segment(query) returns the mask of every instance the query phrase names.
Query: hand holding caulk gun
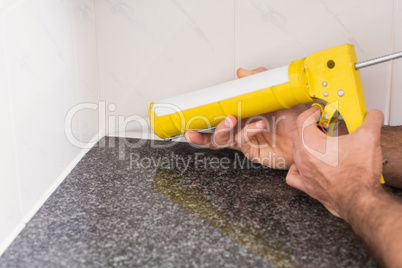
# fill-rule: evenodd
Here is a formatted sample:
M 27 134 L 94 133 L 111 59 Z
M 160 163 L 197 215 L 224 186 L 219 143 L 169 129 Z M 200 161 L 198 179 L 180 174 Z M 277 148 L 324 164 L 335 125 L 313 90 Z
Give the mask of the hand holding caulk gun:
M 293 133 L 296 128 L 296 121 L 298 116 L 307 109 L 304 104 L 300 104 L 287 109 L 283 109 L 244 119 L 241 119 L 239 123 L 234 115 L 230 115 L 220 122 L 213 133 L 201 133 L 194 131 L 187 131 L 185 137 L 188 141 L 200 146 L 212 149 L 230 148 L 238 150 L 242 152 L 251 160 L 276 169 L 288 169 L 293 162 L 292 151 L 292 145 Z M 240 69 L 237 72 L 238 77 L 241 78 L 267 70 L 264 68 L 259 68 L 251 71 Z
M 184 134 L 187 140 L 200 146 L 216 149 L 228 147 L 242 151 L 249 159 L 274 168 L 289 169 L 286 180 L 289 185 L 305 192 L 322 203 L 331 213 L 346 220 L 354 230 L 370 247 L 379 261 L 389 266 L 402 265 L 402 235 L 402 204 L 397 198 L 388 194 L 381 184 L 385 183 L 402 188 L 402 178 L 398 163 L 402 165 L 402 131 L 388 131 L 381 138 L 381 130 L 384 118 L 381 112 L 374 110 L 367 113 L 359 69 L 396 58 L 402 57 L 402 52 L 364 62 L 358 63 L 353 45 L 344 45 L 315 53 L 306 58 L 294 61 L 287 66 L 267 71 L 262 68 L 252 71 L 238 70 L 239 79 L 151 104 L 149 111 L 150 121 L 155 134 L 164 139 L 171 139 Z M 339 112 L 342 116 L 350 134 L 337 137 L 332 137 Z M 320 98 L 326 102 L 325 106 L 317 104 L 308 110 L 304 104 L 312 102 Z M 390 157 L 390 164 L 385 170 L 385 177 L 382 176 L 382 168 L 387 162 L 382 155 Z M 214 133 L 199 133 L 195 131 L 212 128 L 216 128 Z M 382 147 L 386 147 L 387 151 L 382 152 Z

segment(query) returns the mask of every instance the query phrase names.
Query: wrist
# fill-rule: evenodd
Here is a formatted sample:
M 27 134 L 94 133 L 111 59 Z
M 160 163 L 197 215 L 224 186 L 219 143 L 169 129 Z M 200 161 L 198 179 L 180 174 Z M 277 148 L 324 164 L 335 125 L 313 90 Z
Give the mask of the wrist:
M 368 190 L 364 185 L 353 194 L 349 198 L 345 204 L 342 211 L 341 216 L 345 221 L 352 225 L 357 218 L 360 222 L 363 217 L 371 215 L 371 211 L 381 208 L 386 201 L 385 201 L 388 197 L 388 195 L 378 181 L 378 185 Z

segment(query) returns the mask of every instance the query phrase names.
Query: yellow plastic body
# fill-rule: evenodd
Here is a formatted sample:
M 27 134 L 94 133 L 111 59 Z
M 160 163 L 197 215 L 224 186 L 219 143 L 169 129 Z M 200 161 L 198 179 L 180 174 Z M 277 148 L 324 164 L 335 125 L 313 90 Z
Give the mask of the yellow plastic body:
M 228 115 L 233 115 L 240 119 L 262 114 L 284 108 L 289 108 L 298 104 L 312 102 L 319 98 L 328 102 L 324 109 L 329 119 L 322 118 L 321 123 L 328 126 L 337 110 L 341 113 L 347 125 L 348 131 L 352 132 L 362 124 L 366 111 L 366 106 L 359 71 L 353 67 L 357 59 L 353 45 L 347 44 L 312 54 L 307 58 L 294 61 L 288 66 L 289 82 L 272 87 L 259 90 L 217 102 L 210 103 L 197 107 L 158 117 L 152 110 L 153 102 L 149 109 L 149 118 L 154 132 L 162 139 L 174 137 L 190 130 L 196 130 L 214 127 Z M 330 65 L 331 61 L 335 66 Z
M 315 99 L 319 98 L 328 102 L 324 109 L 324 112 L 322 116 L 321 123 L 328 126 L 337 110 L 341 114 L 345 122 L 350 133 L 357 129 L 363 122 L 367 110 L 359 71 L 355 69 L 354 65 L 357 61 L 355 51 L 353 45 L 344 45 L 315 53 L 308 57 L 305 62 L 305 68 L 310 90 L 310 96 Z M 323 119 L 326 113 L 328 119 Z
M 235 115 L 238 119 L 246 118 L 270 112 L 285 108 L 290 108 L 295 105 L 302 103 L 308 103 L 314 101 L 310 96 L 307 84 L 307 77 L 303 71 L 304 59 L 293 61 L 289 66 L 289 82 L 280 85 L 259 90 L 217 102 L 207 104 L 197 107 L 158 117 L 152 110 L 153 102 L 149 108 L 149 117 L 153 130 L 160 138 L 164 139 L 174 137 L 183 133 L 189 130 L 196 130 L 214 127 L 226 117 L 229 115 Z
M 310 96 L 315 99 L 319 98 L 327 101 L 322 113 L 320 123 L 329 128 L 329 134 L 332 134 L 333 127 L 339 112 L 342 116 L 350 133 L 356 130 L 362 124 L 367 111 L 360 75 L 359 71 L 355 69 L 354 65 L 357 61 L 354 46 L 348 44 L 315 53 L 308 57 L 305 62 L 305 69 L 310 90 Z M 381 174 L 380 182 L 384 185 L 385 181 Z

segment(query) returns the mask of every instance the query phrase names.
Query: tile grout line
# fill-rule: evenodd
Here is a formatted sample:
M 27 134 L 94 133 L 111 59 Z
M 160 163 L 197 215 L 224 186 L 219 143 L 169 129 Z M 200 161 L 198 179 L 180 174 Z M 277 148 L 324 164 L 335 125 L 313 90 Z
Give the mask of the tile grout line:
M 75 6 L 71 2 L 69 8 L 71 12 L 69 14 L 70 26 L 71 40 L 71 44 L 73 52 L 73 64 L 74 70 L 75 90 L 76 100 L 80 102 L 79 91 L 78 73 L 77 46 L 76 30 L 75 19 Z M 80 143 L 83 139 L 83 137 L 81 127 L 82 119 L 80 113 L 78 120 L 79 123 L 78 126 L 80 141 Z
M 98 37 L 98 28 L 96 12 L 95 4 L 94 0 L 92 0 L 93 13 L 94 19 L 94 28 L 95 42 L 96 58 L 97 74 L 98 86 L 97 88 L 98 102 L 102 101 L 101 100 L 101 91 L 100 72 L 99 56 Z M 104 126 L 102 121 L 101 123 L 98 117 L 99 123 L 98 121 L 98 126 L 100 135 L 104 135 L 106 132 L 106 126 L 105 124 Z M 102 139 L 99 135 L 98 140 Z
M 391 61 L 391 66 L 390 70 L 389 81 L 387 105 L 387 115 L 386 119 L 387 125 L 391 125 L 392 96 L 393 82 L 394 61 Z M 397 21 L 398 11 L 397 13 L 398 7 L 398 0 L 394 0 L 393 3 L 393 13 L 392 26 L 392 30 L 391 45 L 392 53 L 395 52 L 396 36 Z

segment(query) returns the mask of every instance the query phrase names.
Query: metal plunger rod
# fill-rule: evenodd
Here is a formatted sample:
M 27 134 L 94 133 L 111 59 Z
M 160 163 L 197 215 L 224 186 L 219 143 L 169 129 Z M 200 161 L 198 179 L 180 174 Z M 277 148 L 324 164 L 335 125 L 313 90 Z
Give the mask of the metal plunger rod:
M 388 61 L 402 57 L 402 51 L 401 51 L 388 55 L 384 56 L 369 60 L 361 62 L 355 64 L 355 69 L 359 69 L 370 66 Z

